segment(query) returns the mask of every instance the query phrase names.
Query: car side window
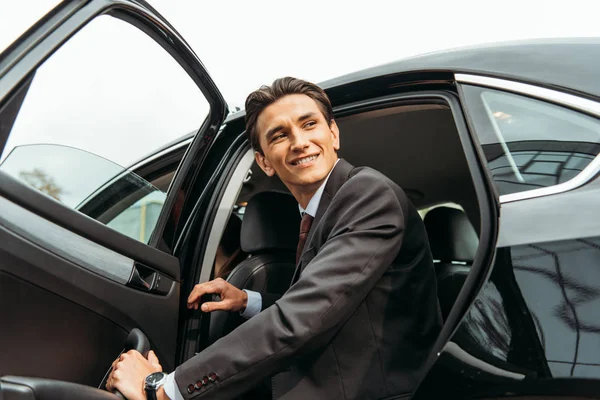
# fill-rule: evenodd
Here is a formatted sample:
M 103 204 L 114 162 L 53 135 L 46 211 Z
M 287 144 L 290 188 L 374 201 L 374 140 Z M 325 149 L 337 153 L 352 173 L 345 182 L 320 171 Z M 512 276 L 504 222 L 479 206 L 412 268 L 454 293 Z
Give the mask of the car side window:
M 600 152 L 600 121 L 592 117 L 557 105 L 515 94 L 465 84 L 462 88 L 467 108 L 499 193 L 503 195 L 552 186 L 566 182 L 578 175 Z
M 64 205 L 91 217 L 118 231 L 143 242 L 147 242 L 161 211 L 167 187 L 158 188 L 127 169 L 166 143 L 199 129 L 209 112 L 208 102 L 198 87 L 181 66 L 156 42 L 134 26 L 104 14 L 90 22 L 38 68 L 12 129 L 0 161 L 0 169 Z

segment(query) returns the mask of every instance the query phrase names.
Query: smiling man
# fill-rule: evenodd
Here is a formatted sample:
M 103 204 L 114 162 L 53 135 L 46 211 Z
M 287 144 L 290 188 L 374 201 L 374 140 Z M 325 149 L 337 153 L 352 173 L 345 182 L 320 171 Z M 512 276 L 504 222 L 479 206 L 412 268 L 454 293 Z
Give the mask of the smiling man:
M 147 360 L 132 351 L 115 361 L 108 388 L 116 387 L 130 399 L 137 398 L 234 398 L 250 389 L 263 379 L 273 376 L 272 390 L 274 399 L 378 399 L 412 392 L 419 380 L 421 369 L 441 328 L 433 264 L 423 223 L 404 192 L 384 175 L 367 167 L 356 168 L 338 157 L 340 138 L 330 102 L 323 90 L 311 83 L 293 78 L 283 78 L 250 94 L 246 102 L 246 128 L 258 164 L 267 175 L 279 177 L 298 202 L 302 219 L 298 248 L 296 273 L 288 291 L 276 301 L 268 294 L 242 291 L 221 280 L 196 285 L 188 299 L 188 306 L 197 308 L 202 294 L 218 293 L 223 301 L 202 304 L 202 311 L 226 310 L 242 312 L 249 320 L 234 331 L 180 366 L 171 375 L 151 373 L 161 370 L 153 352 Z

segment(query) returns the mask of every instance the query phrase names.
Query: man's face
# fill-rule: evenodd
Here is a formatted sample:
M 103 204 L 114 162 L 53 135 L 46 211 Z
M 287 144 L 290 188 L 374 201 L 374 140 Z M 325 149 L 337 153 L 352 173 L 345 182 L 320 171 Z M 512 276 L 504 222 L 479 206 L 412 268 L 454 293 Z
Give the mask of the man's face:
M 340 148 L 339 131 L 334 121 L 327 121 L 315 101 L 306 95 L 300 94 L 294 94 L 283 97 L 263 110 L 258 117 L 256 126 L 260 145 L 265 155 L 256 152 L 256 160 L 259 165 L 268 176 L 278 175 L 283 182 L 296 197 L 308 194 L 313 195 L 328 175 L 338 158 L 336 151 Z

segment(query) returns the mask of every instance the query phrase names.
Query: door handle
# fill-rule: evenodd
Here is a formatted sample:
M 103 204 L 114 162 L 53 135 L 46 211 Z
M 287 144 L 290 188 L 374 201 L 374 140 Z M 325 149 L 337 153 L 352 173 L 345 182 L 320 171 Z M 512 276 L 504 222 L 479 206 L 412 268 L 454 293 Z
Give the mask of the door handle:
M 148 339 L 144 333 L 138 328 L 132 329 L 127 337 L 125 344 L 124 352 L 131 350 L 135 350 L 142 354 L 146 359 L 150 350 L 150 344 Z
M 146 335 L 138 328 L 135 328 L 131 330 L 126 339 L 124 348 L 121 354 L 125 353 L 130 350 L 135 350 L 142 354 L 146 359 L 150 350 L 150 343 Z M 106 383 L 109 375 L 112 370 L 112 365 L 106 373 L 101 383 L 98 388 L 106 390 Z M 126 399 L 118 390 L 113 390 L 112 393 L 116 395 L 120 399 Z
M 129 281 L 127 282 L 127 286 L 143 291 L 158 294 L 165 295 L 169 293 L 173 284 L 173 280 L 158 272 L 140 263 L 136 262 L 133 267 Z

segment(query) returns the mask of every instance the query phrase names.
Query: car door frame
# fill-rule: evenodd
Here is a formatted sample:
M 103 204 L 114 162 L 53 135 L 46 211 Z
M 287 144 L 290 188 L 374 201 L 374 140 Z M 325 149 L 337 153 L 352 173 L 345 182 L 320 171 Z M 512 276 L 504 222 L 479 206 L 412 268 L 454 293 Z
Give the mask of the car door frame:
M 587 221 L 594 221 L 593 208 L 598 190 L 598 167 L 600 158 L 597 154 L 592 162 L 570 180 L 550 186 L 507 194 L 499 195 L 502 218 L 496 246 L 498 258 L 491 272 L 493 277 L 505 280 L 505 290 L 512 291 L 510 300 L 514 309 L 513 313 L 518 315 L 522 338 L 518 337 L 520 348 L 511 343 L 511 350 L 519 349 L 523 359 L 530 363 L 535 374 L 525 375 L 492 385 L 489 381 L 473 379 L 469 384 L 468 392 L 461 394 L 472 398 L 500 398 L 518 396 L 541 396 L 566 396 L 597 397 L 599 380 L 582 376 L 572 378 L 552 377 L 545 351 L 546 345 L 542 345 L 532 312 L 525 301 L 521 288 L 515 278 L 511 253 L 512 247 L 534 244 L 543 244 L 583 237 L 594 237 L 598 235 L 597 224 L 588 224 Z M 540 83 L 516 81 L 513 77 L 493 76 L 456 72 L 459 94 L 465 105 L 465 111 L 472 133 L 477 134 L 473 114 L 477 111 L 465 101 L 464 85 L 471 85 L 526 97 L 572 110 L 577 113 L 600 117 L 600 103 L 597 98 L 571 93 L 567 87 L 549 87 Z M 482 365 L 477 365 L 479 361 L 476 357 L 473 364 L 479 371 L 469 374 L 473 377 L 484 376 Z M 576 203 L 583 211 L 577 212 L 574 218 L 571 205 L 576 197 L 581 200 Z M 540 228 L 535 219 L 551 221 L 552 226 Z M 506 363 L 508 367 L 525 369 L 523 361 L 518 366 Z M 503 360 L 495 360 L 492 366 L 502 364 Z M 568 297 L 566 292 L 562 292 L 564 299 Z M 490 177 L 492 171 L 486 166 Z M 574 360 L 572 368 L 577 364 Z
M 225 101 L 200 61 L 182 37 L 147 2 L 140 0 L 99 0 L 91 1 L 77 0 L 62 2 L 28 30 L 3 53 L 0 60 L 0 117 L 4 122 L 0 129 L 0 149 L 5 147 L 13 123 L 37 68 L 72 36 L 97 16 L 107 14 L 120 19 L 143 31 L 175 59 L 201 90 L 210 107 L 208 115 L 186 152 L 172 182 L 150 246 L 125 236 L 86 216 L 66 207 L 0 171 L 0 196 L 20 208 L 40 223 L 54 227 L 103 253 L 110 253 L 132 261 L 132 272 L 126 285 L 121 282 L 114 293 L 101 293 L 88 283 L 83 292 L 77 290 L 64 294 L 72 301 L 97 313 L 107 312 L 116 323 L 126 330 L 140 326 L 152 344 L 160 344 L 158 351 L 165 368 L 174 367 L 179 300 L 180 265 L 178 259 L 172 255 L 168 246 L 161 245 L 161 235 L 171 216 L 177 193 L 184 189 L 199 168 L 228 111 Z M 157 273 L 173 284 L 168 292 L 153 295 L 130 288 L 138 266 Z M 61 275 L 53 287 L 55 291 L 60 288 L 60 282 L 73 282 L 74 277 L 92 273 L 84 268 L 75 268 L 71 271 L 66 263 L 59 271 L 43 271 L 46 267 L 38 267 L 40 271 Z M 153 321 L 152 313 L 147 310 L 135 310 L 131 304 L 118 305 L 127 299 L 125 292 L 138 299 L 137 305 L 145 304 L 156 311 L 156 319 L 168 313 L 172 328 Z M 90 293 L 109 304 L 94 304 L 89 297 Z M 31 245 L 37 245 L 32 237 L 26 237 L 20 249 L 26 249 L 28 240 Z M 40 283 L 36 273 L 28 273 L 27 278 Z M 164 300 L 162 308 L 157 305 L 162 295 Z M 8 229 L 7 234 L 15 234 Z
M 494 258 L 498 230 L 499 206 L 498 197 L 486 168 L 485 159 L 477 145 L 477 140 L 468 128 L 455 86 L 449 83 L 445 74 L 423 72 L 408 74 L 404 77 L 396 77 L 397 81 L 405 78 L 402 84 L 393 88 L 390 94 L 390 86 L 388 82 L 378 85 L 370 84 L 368 96 L 356 98 L 350 97 L 366 93 L 360 88 L 365 82 L 357 82 L 326 89 L 332 100 L 335 117 L 346 114 L 395 104 L 412 100 L 423 101 L 434 99 L 445 101 L 451 110 L 467 162 L 471 171 L 481 217 L 480 242 L 472 269 L 432 350 L 430 358 L 426 364 L 428 368 L 434 364 L 439 353 L 449 339 L 490 273 Z M 209 212 L 205 214 L 202 233 L 195 233 L 196 249 L 202 249 L 208 239 L 208 228 L 213 223 Z M 184 361 L 203 348 L 204 339 L 189 339 L 190 345 L 180 351 L 180 360 Z M 196 275 L 188 276 L 188 280 L 198 284 L 201 274 L 204 278 L 209 275 L 206 271 L 199 272 L 203 253 L 195 255 Z M 220 196 L 231 182 L 226 177 L 222 177 L 214 191 L 213 206 L 218 203 Z M 227 135 L 240 139 L 244 132 L 242 124 L 236 130 L 229 126 Z M 203 325 L 201 321 L 184 327 L 184 332 L 196 330 Z M 236 143 L 240 155 L 248 144 L 246 140 L 241 140 Z M 225 175 L 235 169 L 238 163 L 233 163 L 221 172 Z M 243 112 L 237 115 L 237 123 L 242 120 Z M 207 334 L 207 329 L 201 329 L 201 335 Z

